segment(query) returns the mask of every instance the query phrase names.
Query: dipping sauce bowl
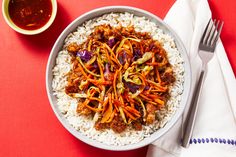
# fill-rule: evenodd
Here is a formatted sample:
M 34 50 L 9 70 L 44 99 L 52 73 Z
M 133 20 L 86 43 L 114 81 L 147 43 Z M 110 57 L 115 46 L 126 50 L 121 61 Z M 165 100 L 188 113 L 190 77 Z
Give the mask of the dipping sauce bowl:
M 21 34 L 30 35 L 38 34 L 46 30 L 53 22 L 56 16 L 57 10 L 57 1 L 55 0 L 3 0 L 2 5 L 2 13 L 5 20 L 10 27 Z

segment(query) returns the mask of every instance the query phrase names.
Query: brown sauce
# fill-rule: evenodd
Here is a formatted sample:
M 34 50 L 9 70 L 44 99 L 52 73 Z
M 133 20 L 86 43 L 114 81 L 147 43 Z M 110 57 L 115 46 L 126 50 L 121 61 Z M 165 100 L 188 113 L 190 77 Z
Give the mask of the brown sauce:
M 52 5 L 51 0 L 10 0 L 8 8 L 9 10 L 9 15 L 12 21 L 19 27 L 23 29 L 29 30 L 33 30 L 38 29 L 45 25 L 47 23 L 51 16 L 52 12 Z

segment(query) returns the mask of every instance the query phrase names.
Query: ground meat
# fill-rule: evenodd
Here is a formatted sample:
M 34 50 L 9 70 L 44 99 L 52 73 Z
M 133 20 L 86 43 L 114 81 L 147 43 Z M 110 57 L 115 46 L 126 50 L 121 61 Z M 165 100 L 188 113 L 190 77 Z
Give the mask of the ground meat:
M 72 81 L 73 83 L 73 79 L 74 80 L 78 78 L 80 76 L 82 76 L 75 73 L 70 73 L 72 72 L 68 73 L 68 77 L 67 82 L 68 80 L 68 85 L 73 85 Z
M 149 45 L 150 51 L 155 52 L 156 54 L 160 54 L 163 50 L 164 51 L 162 48 L 160 43 L 157 41 L 151 41 L 153 42 Z M 164 52 L 164 53 L 165 53 L 166 52 Z
M 121 132 L 125 131 L 126 127 L 127 127 L 123 120 L 120 116 L 116 116 L 112 121 L 110 125 L 110 127 L 113 131 L 117 133 L 121 133 Z
M 133 127 L 136 131 L 141 131 L 142 130 L 142 126 L 141 122 L 136 121 L 132 123 Z
M 147 116 L 146 121 L 147 124 L 152 124 L 155 120 L 155 114 L 151 113 L 150 112 Z
M 174 78 L 173 73 L 171 73 L 167 72 L 169 73 L 164 73 L 161 77 L 161 78 L 163 81 L 164 82 L 168 84 L 175 82 L 175 76 Z
M 158 109 L 157 106 L 156 106 L 152 104 L 148 104 L 150 103 L 146 104 L 146 108 L 148 113 L 156 113 L 154 112 Z
M 82 102 L 78 104 L 77 108 L 77 112 L 83 115 L 88 116 L 92 114 L 92 111 L 85 106 L 84 106 Z
M 94 126 L 96 130 L 103 130 L 109 128 L 109 125 L 106 123 L 101 123 L 101 121 L 100 120 L 96 121 L 96 122 Z
M 160 63 L 163 61 L 163 57 L 159 54 L 158 53 L 154 56 L 156 57 L 156 61 Z
M 79 50 L 79 46 L 75 43 L 72 43 L 67 46 L 67 51 L 72 52 L 70 53 L 75 53 Z
M 147 116 L 146 120 L 147 124 L 152 124 L 155 120 L 155 112 L 158 108 L 152 104 L 148 104 L 150 103 L 146 104 L 147 114 Z
M 164 66 L 160 66 L 162 67 L 158 67 L 159 74 L 160 72 L 161 74 L 165 72 L 165 68 L 167 67 Z
M 161 95 L 163 99 L 165 102 L 170 98 L 170 94 L 168 93 L 162 93 Z
M 94 39 L 100 40 L 100 41 L 104 39 L 104 35 L 103 32 L 96 32 L 95 36 L 94 34 Z
M 65 87 L 65 90 L 66 94 L 73 93 L 77 93 L 79 89 L 78 86 L 74 85 L 69 85 Z

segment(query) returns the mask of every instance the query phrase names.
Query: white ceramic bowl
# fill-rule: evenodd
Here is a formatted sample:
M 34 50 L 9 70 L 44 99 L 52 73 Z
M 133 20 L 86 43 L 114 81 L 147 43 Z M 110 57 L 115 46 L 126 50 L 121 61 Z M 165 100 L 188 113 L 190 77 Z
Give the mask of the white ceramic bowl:
M 5 20 L 8 25 L 14 30 L 22 34 L 29 35 L 33 35 L 38 34 L 46 30 L 53 22 L 56 16 L 57 10 L 57 1 L 55 0 L 51 0 L 52 6 L 52 13 L 50 18 L 46 24 L 40 28 L 39 29 L 31 30 L 26 30 L 21 28 L 14 24 L 14 23 L 11 19 L 9 15 L 8 7 L 9 5 L 10 0 L 3 0 L 2 3 L 2 13 Z
M 184 46 L 179 38 L 172 29 L 159 18 L 156 16 L 146 11 L 139 9 L 131 7 L 121 6 L 112 6 L 106 7 L 96 9 L 86 13 L 74 20 L 61 34 L 55 43 L 51 51 L 48 61 L 46 72 L 46 85 L 48 97 L 50 101 L 52 107 L 57 117 L 65 128 L 72 134 L 77 138 L 86 143 L 96 147 L 108 150 L 122 151 L 127 150 L 137 149 L 138 148 L 143 147 L 155 141 L 169 130 L 176 122 L 184 111 L 188 98 L 190 90 L 191 76 L 190 66 L 186 52 Z M 83 135 L 69 124 L 65 118 L 60 112 L 57 105 L 57 99 L 53 94 L 52 85 L 52 81 L 53 77 L 52 74 L 52 70 L 55 65 L 56 58 L 58 53 L 61 49 L 63 45 L 64 41 L 68 34 L 76 30 L 77 27 L 82 24 L 86 21 L 102 15 L 108 13 L 112 12 L 129 12 L 135 15 L 140 16 L 144 16 L 157 24 L 162 29 L 173 37 L 175 40 L 177 47 L 181 54 L 184 60 L 184 66 L 185 70 L 184 79 L 184 89 L 180 106 L 169 122 L 162 128 L 153 133 L 150 137 L 145 138 L 141 141 L 137 143 L 123 146 L 119 146 L 107 145 L 91 139 L 88 137 Z M 169 140 L 171 139 L 166 139 Z

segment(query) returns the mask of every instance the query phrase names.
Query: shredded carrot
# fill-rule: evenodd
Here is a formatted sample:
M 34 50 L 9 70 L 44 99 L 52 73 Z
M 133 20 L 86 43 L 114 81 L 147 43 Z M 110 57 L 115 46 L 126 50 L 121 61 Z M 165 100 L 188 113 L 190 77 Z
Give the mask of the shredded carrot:
M 112 115 L 113 107 L 112 103 L 111 100 L 112 102 L 111 98 L 111 94 L 110 93 L 108 94 L 109 104 L 108 109 L 106 110 L 101 121 L 101 123 L 104 123 L 109 120 L 110 116 Z
M 88 48 L 88 51 L 91 51 L 92 40 L 89 40 L 88 46 L 87 50 Z
M 89 69 L 91 68 L 91 64 L 93 64 L 96 60 L 97 59 L 96 56 L 93 56 L 86 64 L 85 62 L 85 67 Z
M 117 46 L 117 44 L 118 46 L 120 42 L 117 42 L 113 47 L 111 50 L 114 52 L 114 51 Z
M 147 82 L 153 85 L 160 91 L 161 91 L 165 92 L 167 89 L 167 87 L 166 86 L 162 86 L 158 83 L 156 83 L 150 80 L 146 80 Z
M 99 77 L 101 76 L 99 75 L 94 73 L 87 69 L 86 67 L 81 60 L 80 57 L 77 57 L 78 60 L 81 65 L 85 70 L 85 71 L 94 76 Z
M 143 93 L 145 94 L 145 95 L 152 99 L 156 99 L 156 98 L 160 99 L 162 97 L 156 94 Z
M 150 63 L 145 63 L 148 65 L 153 66 L 157 66 L 161 64 L 156 62 L 152 62 Z
M 124 101 L 122 96 L 120 96 L 120 101 L 123 106 L 124 106 Z
M 107 50 L 105 48 L 105 53 L 110 64 L 111 62 L 113 65 L 113 61 L 111 59 L 110 55 L 109 55 Z
M 112 83 L 113 82 L 102 80 L 100 80 L 88 79 L 88 81 L 95 84 L 96 85 L 111 85 Z
M 117 100 L 114 100 L 114 104 L 117 106 L 123 106 L 121 102 Z
M 122 107 L 119 107 L 119 111 L 122 118 L 125 123 L 127 123 L 126 117 L 125 116 L 124 111 Z
M 126 106 L 125 109 L 137 116 L 140 117 L 140 112 L 133 108 L 129 106 Z
M 147 97 L 146 95 L 142 94 L 140 94 L 141 97 L 146 100 L 151 101 L 152 101 L 152 99 Z
M 134 108 L 135 108 L 134 103 L 132 102 L 130 102 L 131 107 Z
M 99 112 L 103 110 L 102 109 L 96 108 L 94 108 L 88 105 L 88 104 L 84 105 L 91 110 L 95 112 Z
M 118 99 L 116 88 L 116 84 L 117 76 L 119 72 L 121 69 L 121 68 L 115 72 L 113 83 L 113 87 L 115 96 L 115 99 Z
M 87 98 L 90 100 L 94 100 L 99 102 L 102 103 L 102 100 L 98 99 L 100 98 L 92 97 Z
M 78 66 L 82 74 L 87 78 L 88 78 L 87 74 L 85 73 L 81 65 L 79 63 Z
M 113 110 L 113 111 L 109 119 L 108 119 L 106 123 L 110 123 L 113 119 L 117 111 L 118 110 Z
M 155 72 L 157 76 L 157 80 L 159 84 L 161 84 L 161 80 L 159 72 L 156 66 L 155 68 Z
M 103 106 L 103 110 L 102 113 L 104 113 L 107 107 L 107 105 L 109 101 L 108 97 L 107 100 L 106 98 L 102 105 Z
M 100 109 L 91 107 L 90 105 L 89 107 L 89 104 L 91 100 L 90 99 L 87 99 L 83 102 L 82 106 L 85 106 L 91 110 L 95 112 L 99 112 L 103 110 Z M 90 96 L 92 97 L 95 93 L 93 90 Z
M 119 106 L 121 106 L 119 102 L 116 100 L 114 100 L 114 106 L 117 111 L 119 111 Z
M 124 113 L 130 118 L 134 120 L 138 119 L 136 118 L 125 109 L 123 109 Z
M 136 102 L 135 101 L 134 99 L 127 94 L 125 94 L 123 95 L 126 100 L 132 103 Z
M 147 101 L 148 103 L 158 106 L 158 103 L 154 101 Z
M 97 60 L 98 66 L 100 71 L 101 79 L 104 80 L 104 75 L 103 70 L 101 64 L 101 62 L 99 58 L 97 58 Z
M 133 54 L 133 48 L 131 42 L 129 41 L 128 43 L 131 54 L 132 56 Z
M 122 66 L 119 61 L 118 58 L 117 60 L 115 56 L 115 58 L 111 56 L 111 60 L 117 64 L 117 65 Z
M 161 105 L 162 106 L 163 106 L 165 102 L 162 100 L 157 98 L 155 99 L 154 100 L 154 101 Z
M 109 53 L 110 51 L 111 56 L 115 57 L 116 56 L 110 47 L 105 43 L 102 44 L 108 49 Z

